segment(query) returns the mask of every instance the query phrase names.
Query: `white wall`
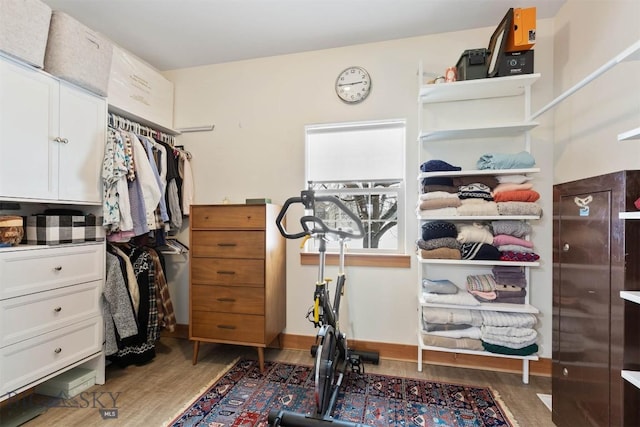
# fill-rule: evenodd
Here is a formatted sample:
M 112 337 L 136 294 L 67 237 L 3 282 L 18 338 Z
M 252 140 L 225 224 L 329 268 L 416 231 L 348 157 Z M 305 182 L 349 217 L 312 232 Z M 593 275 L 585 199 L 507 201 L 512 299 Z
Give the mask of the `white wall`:
M 632 61 L 619 64 L 540 118 L 555 121 L 554 148 L 555 153 L 554 184 L 621 170 L 640 168 L 640 140 L 617 143 L 617 134 L 640 127 L 640 61 Z M 554 83 L 556 96 L 568 89 L 640 39 L 640 0 L 569 0 L 555 18 L 556 33 L 554 45 Z
M 184 134 L 178 138 L 194 156 L 193 162 L 197 203 L 220 203 L 226 196 L 234 203 L 243 203 L 246 197 L 270 197 L 276 204 L 298 194 L 304 186 L 304 126 L 308 124 L 395 118 L 407 118 L 407 183 L 408 201 L 407 251 L 413 255 L 413 245 L 418 235 L 418 227 L 413 215 L 417 190 L 417 70 L 419 61 L 423 61 L 425 69 L 443 73 L 447 66 L 455 65 L 463 50 L 486 46 L 494 27 L 407 39 L 170 71 L 163 74 L 175 84 L 175 128 L 215 123 L 214 132 Z M 413 257 L 410 269 L 349 267 L 348 272 L 347 312 L 350 337 L 359 340 L 416 345 L 418 265 Z M 534 243 L 543 260 L 542 267 L 533 273 L 532 302 L 541 309 L 541 353 L 544 358 L 551 356 L 551 172 L 536 177 L 536 188 L 543 196 L 541 203 L 547 214 L 535 228 Z M 299 241 L 289 241 L 287 260 L 287 334 L 315 335 L 312 324 L 304 319 L 312 300 L 312 286 L 316 277 L 316 268 L 299 264 Z M 552 20 L 539 20 L 535 70 L 543 76 L 533 88 L 534 111 L 552 98 L 553 24 Z M 333 87 L 336 76 L 349 65 L 363 66 L 372 74 L 373 91 L 366 101 L 358 105 L 346 105 L 339 101 Z M 542 171 L 550 171 L 552 166 L 551 124 L 546 123 L 535 133 L 532 151 Z M 458 159 L 461 164 L 474 164 L 478 157 L 465 149 L 456 149 L 446 155 L 450 159 Z M 188 284 L 179 282 L 183 296 Z M 185 307 L 186 295 L 178 305 Z M 460 111 L 462 121 L 466 112 Z

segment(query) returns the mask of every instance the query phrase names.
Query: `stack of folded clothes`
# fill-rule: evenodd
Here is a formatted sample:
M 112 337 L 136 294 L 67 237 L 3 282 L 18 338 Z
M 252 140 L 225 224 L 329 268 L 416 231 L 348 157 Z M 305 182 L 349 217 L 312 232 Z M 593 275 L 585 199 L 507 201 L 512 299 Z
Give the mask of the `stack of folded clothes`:
M 529 152 L 525 151 L 513 154 L 499 153 L 488 153 L 481 156 L 476 165 L 479 170 L 488 170 L 522 169 L 531 168 L 535 165 L 535 160 Z
M 491 222 L 494 236 L 493 244 L 498 250 L 500 254 L 499 259 L 503 261 L 519 261 L 532 262 L 539 260 L 539 255 L 533 251 L 533 243 L 524 239 L 530 232 L 531 228 L 529 224 L 523 221 L 511 220 L 501 220 Z
M 509 267 L 495 266 L 493 271 L 500 272 L 500 280 L 493 274 L 485 274 L 471 275 L 467 276 L 467 289 L 479 302 L 524 304 L 526 295 L 526 281 L 524 275 L 524 271 L 519 267 Z M 515 269 L 515 271 L 509 269 Z
M 440 217 L 453 216 L 457 216 L 457 207 L 461 205 L 461 202 L 457 194 L 444 191 L 435 191 L 433 192 L 424 193 L 420 195 L 418 205 L 418 213 L 423 216 L 435 216 Z
M 424 344 L 432 346 L 482 351 L 483 347 L 480 339 L 481 335 L 482 316 L 478 311 L 466 309 L 434 308 L 423 309 L 423 331 L 422 335 Z
M 449 177 L 435 177 L 424 178 L 422 182 L 423 188 L 423 193 L 438 191 L 444 191 L 450 193 L 456 193 L 457 189 L 453 183 L 453 178 Z M 454 166 L 442 160 L 430 160 L 421 164 L 420 169 L 423 172 L 437 172 L 460 171 L 461 167 Z
M 416 242 L 420 252 L 421 257 L 425 259 L 461 259 L 460 244 L 456 238 L 458 233 L 455 224 L 447 221 L 437 220 L 424 223 L 422 226 L 422 238 Z
M 477 299 L 482 302 L 491 302 L 496 299 L 496 295 L 495 291 L 496 285 L 493 275 L 489 274 L 480 274 L 476 275 L 467 275 L 467 291 L 473 295 Z
M 461 244 L 460 248 L 461 254 L 461 259 L 468 260 L 499 260 L 501 254 L 493 244 L 493 235 L 488 225 L 477 222 L 470 224 L 459 225 L 459 229 L 457 239 Z
M 433 280 L 423 278 L 422 283 L 422 295 L 425 302 L 432 303 L 467 306 L 476 306 L 480 304 L 472 295 L 465 291 L 461 291 L 456 285 L 447 279 Z
M 499 250 L 494 245 L 486 243 L 473 242 L 471 243 L 463 243 L 460 248 L 461 259 L 466 260 L 482 260 L 497 261 L 501 259 L 501 254 Z
M 527 281 L 524 267 L 518 266 L 495 266 L 491 269 L 495 280 L 495 287 L 496 297 L 495 302 L 522 304 L 525 302 Z
M 536 317 L 532 314 L 524 313 L 515 313 L 488 311 L 482 311 L 481 341 L 483 346 L 486 351 L 494 353 L 513 355 L 526 356 L 536 353 L 539 349 L 536 343 L 537 337 L 537 332 L 534 328 L 537 321 Z
M 458 215 L 465 216 L 491 216 L 498 215 L 497 204 L 494 202 L 490 187 L 482 183 L 478 182 L 460 186 L 458 190 L 458 196 L 461 201 L 461 206 L 457 207 Z

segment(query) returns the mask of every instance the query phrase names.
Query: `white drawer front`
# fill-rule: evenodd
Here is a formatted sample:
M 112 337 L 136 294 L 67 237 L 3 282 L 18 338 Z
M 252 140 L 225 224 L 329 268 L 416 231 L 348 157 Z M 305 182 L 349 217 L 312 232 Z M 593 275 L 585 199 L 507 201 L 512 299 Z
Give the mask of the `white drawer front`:
M 12 345 L 0 349 L 0 395 L 4 395 L 39 379 L 75 362 L 98 352 L 102 349 L 103 335 L 103 322 L 102 317 L 97 317 Z
M 59 247 L 34 248 L 33 250 L 20 250 L 8 252 L 0 252 L 0 300 L 53 289 L 70 285 L 103 279 L 105 274 L 105 247 L 104 243 L 89 245 L 78 245 Z
M 82 284 L 0 301 L 0 348 L 81 321 L 101 314 L 100 303 L 102 288 L 102 281 L 95 281 Z

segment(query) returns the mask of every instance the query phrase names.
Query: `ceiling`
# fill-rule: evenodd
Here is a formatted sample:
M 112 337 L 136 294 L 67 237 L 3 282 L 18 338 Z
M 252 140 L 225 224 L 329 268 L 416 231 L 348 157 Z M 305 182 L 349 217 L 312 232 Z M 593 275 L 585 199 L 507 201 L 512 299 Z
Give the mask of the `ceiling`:
M 330 48 L 497 25 L 510 7 L 537 7 L 537 19 L 552 18 L 566 0 L 295 0 L 42 0 L 52 8 L 69 14 L 90 28 L 106 35 L 117 44 L 133 53 L 161 71 L 210 64 Z

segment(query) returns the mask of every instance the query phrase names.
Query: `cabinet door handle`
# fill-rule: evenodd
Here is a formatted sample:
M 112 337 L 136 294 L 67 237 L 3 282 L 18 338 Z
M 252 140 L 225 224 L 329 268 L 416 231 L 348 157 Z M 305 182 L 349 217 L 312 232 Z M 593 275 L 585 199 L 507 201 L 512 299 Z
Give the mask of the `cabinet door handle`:
M 58 354 L 61 353 L 62 349 L 58 347 L 58 349 L 57 347 L 54 351 L 54 353 Z
M 236 329 L 236 327 L 232 325 L 218 325 L 217 327 L 220 329 L 225 329 L 232 330 Z
M 55 309 L 54 307 L 54 312 L 58 313 L 61 312 L 62 308 L 63 307 L 56 307 Z
M 224 274 L 231 275 L 235 274 L 235 271 L 227 271 L 221 270 L 223 271 L 217 271 L 218 274 Z
M 57 266 L 55 267 L 54 268 L 55 271 L 60 271 L 62 270 L 62 266 Z
M 218 298 L 217 301 L 222 302 L 234 302 L 237 301 L 233 298 Z
M 218 243 L 217 245 L 221 247 L 234 247 L 238 245 L 235 243 Z
M 54 141 L 60 143 L 67 144 L 69 142 L 67 138 L 56 137 L 55 139 L 54 137 Z

